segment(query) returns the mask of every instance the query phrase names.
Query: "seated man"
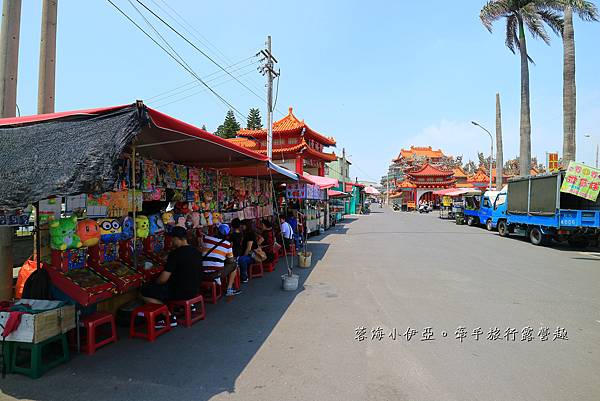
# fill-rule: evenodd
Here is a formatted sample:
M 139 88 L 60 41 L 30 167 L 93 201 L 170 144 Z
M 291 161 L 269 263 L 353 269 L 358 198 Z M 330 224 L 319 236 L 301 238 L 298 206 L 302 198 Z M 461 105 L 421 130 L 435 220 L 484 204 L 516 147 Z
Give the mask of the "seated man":
M 193 298 L 199 294 L 202 274 L 201 265 L 202 256 L 195 248 L 188 244 L 186 230 L 182 227 L 174 227 L 167 235 L 171 236 L 172 249 L 168 255 L 164 271 L 159 276 L 155 282 L 144 285 L 141 289 L 142 298 L 145 302 L 150 303 L 163 304 L 171 300 L 185 300 Z M 175 315 L 171 315 L 171 326 L 176 326 L 177 324 Z M 156 324 L 158 326 L 165 323 L 164 322 Z
M 227 279 L 227 287 L 226 296 L 240 295 L 241 291 L 232 289 L 237 272 L 237 267 L 233 255 L 231 243 L 227 239 L 230 234 L 230 227 L 226 224 L 220 224 L 217 228 L 217 237 L 205 235 L 203 241 L 203 249 L 202 253 L 203 257 L 202 264 L 203 272 L 208 275 L 219 275 L 215 280 L 219 285 L 221 279 Z
M 248 268 L 254 261 L 251 255 L 253 240 L 248 240 L 246 224 L 242 224 L 239 218 L 234 218 L 231 223 L 231 226 L 233 230 L 230 236 L 230 239 L 232 243 L 233 253 L 234 259 L 235 257 L 240 268 L 241 282 L 246 283 L 249 281 L 248 276 Z

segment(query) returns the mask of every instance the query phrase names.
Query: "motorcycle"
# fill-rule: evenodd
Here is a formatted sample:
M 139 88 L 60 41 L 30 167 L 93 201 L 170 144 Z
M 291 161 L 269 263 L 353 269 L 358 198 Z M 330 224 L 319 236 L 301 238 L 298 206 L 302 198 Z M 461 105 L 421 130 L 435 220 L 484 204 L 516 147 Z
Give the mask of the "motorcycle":
M 394 203 L 392 206 L 393 210 L 396 211 L 400 211 L 401 208 L 399 204 Z
M 425 204 L 421 204 L 418 209 L 419 213 L 429 213 L 430 211 L 429 205 Z

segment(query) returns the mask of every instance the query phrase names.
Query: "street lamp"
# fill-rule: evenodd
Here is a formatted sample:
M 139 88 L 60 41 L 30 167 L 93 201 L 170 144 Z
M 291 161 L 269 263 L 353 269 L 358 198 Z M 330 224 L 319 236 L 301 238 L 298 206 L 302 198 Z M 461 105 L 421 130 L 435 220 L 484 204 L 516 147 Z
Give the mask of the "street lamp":
M 595 168 L 598 168 L 598 163 L 599 149 L 599 145 L 600 144 L 596 143 L 596 153 Z M 584 136 L 593 140 L 593 138 L 591 134 L 585 134 Z
M 490 154 L 490 161 L 489 174 L 490 178 L 489 183 L 489 190 L 492 190 L 492 173 L 493 153 L 493 137 L 491 133 L 485 128 L 478 123 L 474 121 L 471 121 L 472 124 L 480 128 L 486 132 L 489 136 L 491 141 Z

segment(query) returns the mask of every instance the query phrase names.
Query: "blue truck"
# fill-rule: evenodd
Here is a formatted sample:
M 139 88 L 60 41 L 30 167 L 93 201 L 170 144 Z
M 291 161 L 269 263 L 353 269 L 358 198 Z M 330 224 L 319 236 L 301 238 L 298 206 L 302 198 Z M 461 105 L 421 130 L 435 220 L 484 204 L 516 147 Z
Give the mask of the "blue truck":
M 597 242 L 600 234 L 600 199 L 594 202 L 571 194 L 559 192 L 564 178 L 564 172 L 548 174 L 516 178 L 509 181 L 506 193 L 497 197 L 493 205 L 492 220 L 492 226 L 496 226 L 500 236 L 506 237 L 512 234 L 525 235 L 533 245 L 544 245 L 553 240 L 560 242 L 567 241 L 572 247 L 584 247 Z
M 483 195 L 469 194 L 464 196 L 464 214 L 466 221 L 469 226 L 480 225 L 485 225 L 489 231 L 493 230 L 495 227 L 492 223 L 493 206 L 500 192 L 501 191 L 486 191 Z

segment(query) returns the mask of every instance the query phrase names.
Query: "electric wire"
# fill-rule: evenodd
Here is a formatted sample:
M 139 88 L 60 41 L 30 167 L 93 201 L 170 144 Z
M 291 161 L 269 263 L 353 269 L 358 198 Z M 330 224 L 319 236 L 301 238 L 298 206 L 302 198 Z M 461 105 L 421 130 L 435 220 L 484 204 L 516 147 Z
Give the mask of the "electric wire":
M 160 93 L 150 97 L 146 98 L 146 100 L 151 100 L 157 98 L 175 91 L 180 89 L 194 84 L 199 85 L 198 81 L 194 79 L 169 90 Z M 257 56 L 252 56 L 237 62 L 226 67 L 231 71 L 236 71 L 238 69 L 232 70 L 232 67 L 234 67 L 253 58 Z M 222 74 L 222 71 L 218 70 L 203 77 L 206 81 L 206 79 L 218 74 Z M 247 66 L 258 64 L 258 60 L 251 63 Z
M 245 84 L 241 81 L 228 72 L 225 68 L 204 51 L 197 46 L 186 37 L 173 27 L 166 21 L 160 16 L 147 6 L 140 0 L 134 0 L 138 3 L 159 20 L 171 30 L 204 56 L 210 61 L 222 70 L 233 78 L 241 85 L 253 94 L 264 102 L 266 102 L 266 100 Z
M 187 67 L 166 49 L 138 24 L 127 14 L 120 8 L 111 0 L 106 0 L 116 9 L 128 20 L 137 28 L 142 32 L 160 48 L 183 68 L 195 78 L 199 81 L 214 95 L 232 110 L 236 112 L 242 118 L 246 117 L 234 106 L 215 91 L 209 86 L 191 69 Z

